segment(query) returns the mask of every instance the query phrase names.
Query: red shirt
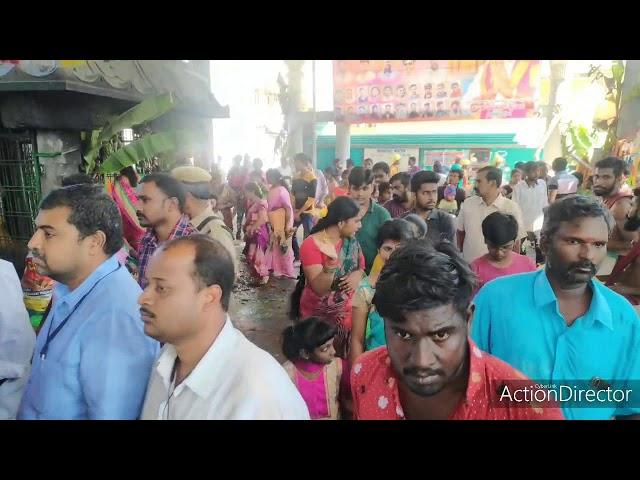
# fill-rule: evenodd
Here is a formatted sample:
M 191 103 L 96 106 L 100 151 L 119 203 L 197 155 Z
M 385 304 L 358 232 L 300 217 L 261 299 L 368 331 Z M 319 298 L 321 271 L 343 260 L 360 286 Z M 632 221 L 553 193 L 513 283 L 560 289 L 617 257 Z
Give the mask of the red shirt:
M 488 253 L 476 259 L 470 264 L 478 278 L 478 284 L 475 291 L 477 291 L 485 284 L 494 279 L 499 277 L 521 273 L 531 272 L 537 269 L 535 262 L 530 257 L 512 252 L 512 261 L 510 265 L 504 268 L 500 268 L 490 263 Z
M 504 362 L 482 351 L 469 339 L 470 358 L 469 379 L 466 393 L 449 419 L 452 420 L 559 420 L 564 418 L 559 408 L 555 407 L 540 408 L 529 404 L 510 405 L 506 403 L 500 404 L 500 387 L 504 381 L 513 380 L 521 382 L 529 380 L 523 374 Z M 354 364 L 351 373 L 351 381 L 355 418 L 359 420 L 400 420 L 405 419 L 399 396 L 396 374 L 392 367 L 389 355 L 386 347 L 380 347 L 360 355 Z

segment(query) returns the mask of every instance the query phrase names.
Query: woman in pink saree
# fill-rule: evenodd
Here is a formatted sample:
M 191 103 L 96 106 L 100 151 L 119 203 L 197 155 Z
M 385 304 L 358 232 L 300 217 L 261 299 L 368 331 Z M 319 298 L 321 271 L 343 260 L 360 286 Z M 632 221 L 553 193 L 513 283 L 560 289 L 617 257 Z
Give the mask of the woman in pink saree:
M 290 194 L 282 176 L 277 169 L 270 169 L 266 172 L 267 182 L 270 186 L 267 202 L 268 201 L 269 220 L 271 224 L 272 231 L 270 239 L 270 247 L 269 252 L 273 276 L 280 277 L 296 278 L 293 265 L 294 257 L 292 246 L 293 222 L 293 212 Z
M 250 182 L 245 185 L 244 190 L 245 197 L 248 202 L 248 209 L 246 213 L 244 229 L 247 248 L 246 259 L 249 266 L 251 274 L 256 278 L 261 285 L 265 285 L 269 281 L 270 261 L 267 254 L 269 247 L 269 237 L 267 207 L 267 202 L 262 198 L 263 193 L 259 185 L 253 182 Z

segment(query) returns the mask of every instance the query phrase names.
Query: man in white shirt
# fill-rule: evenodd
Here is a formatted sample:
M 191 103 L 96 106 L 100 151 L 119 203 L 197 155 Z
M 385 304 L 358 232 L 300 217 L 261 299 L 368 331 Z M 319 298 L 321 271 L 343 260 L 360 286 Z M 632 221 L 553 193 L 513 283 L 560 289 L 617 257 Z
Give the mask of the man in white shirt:
M 457 227 L 458 247 L 462 250 L 464 259 L 469 263 L 488 252 L 482 231 L 482 221 L 491 213 L 498 211 L 514 216 L 518 222 L 519 230 L 517 240 L 514 245 L 514 251 L 519 252 L 520 244 L 519 240 L 527 235 L 523 225 L 521 210 L 516 203 L 501 195 L 500 190 L 502 179 L 502 172 L 496 167 L 487 166 L 478 170 L 476 178 L 475 189 L 478 195 L 467 198 L 463 203 L 457 218 Z
M 304 401 L 284 370 L 273 357 L 250 342 L 232 324 L 227 312 L 234 280 L 233 263 L 229 253 L 219 242 L 202 235 L 194 235 L 173 240 L 163 245 L 154 255 L 146 272 L 147 286 L 139 299 L 145 333 L 165 344 L 152 370 L 141 419 L 309 419 L 309 412 Z
M 547 186 L 545 181 L 538 178 L 538 166 L 537 162 L 531 161 L 526 163 L 523 168 L 526 177 L 516 185 L 513 191 L 512 200 L 516 202 L 522 211 L 522 217 L 525 229 L 528 237 L 531 242 L 537 242 L 538 241 L 544 217 L 544 208 L 548 206 Z
M 575 176 L 567 172 L 567 160 L 562 157 L 557 157 L 552 164 L 552 168 L 555 172 L 555 176 L 551 178 L 547 186 L 548 188 L 548 197 L 549 203 L 562 199 L 568 195 L 577 193 L 579 180 Z
M 29 373 L 36 337 L 23 301 L 23 294 L 18 276 L 12 264 L 0 259 L 0 420 L 15 419 Z

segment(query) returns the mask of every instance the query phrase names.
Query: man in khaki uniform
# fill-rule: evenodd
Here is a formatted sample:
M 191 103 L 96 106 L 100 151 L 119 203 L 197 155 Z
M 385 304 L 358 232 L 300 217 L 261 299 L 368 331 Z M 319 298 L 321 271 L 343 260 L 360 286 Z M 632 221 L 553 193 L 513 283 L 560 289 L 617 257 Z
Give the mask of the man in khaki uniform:
M 205 170 L 199 167 L 191 166 L 181 166 L 172 170 L 171 175 L 183 184 L 187 192 L 184 211 L 190 217 L 190 223 L 197 229 L 199 233 L 207 235 L 221 243 L 229 252 L 232 257 L 236 276 L 238 275 L 238 264 L 232 232 L 224 223 L 223 219 L 213 211 L 209 201 L 213 196 L 210 183 L 212 179 L 211 175 Z

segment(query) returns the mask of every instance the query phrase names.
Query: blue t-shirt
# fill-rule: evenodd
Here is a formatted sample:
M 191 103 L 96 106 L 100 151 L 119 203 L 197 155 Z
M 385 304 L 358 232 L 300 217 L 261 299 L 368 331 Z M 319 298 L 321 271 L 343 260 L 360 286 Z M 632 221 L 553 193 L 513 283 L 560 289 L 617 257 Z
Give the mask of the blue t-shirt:
M 474 299 L 475 309 L 471 326 L 471 336 L 479 348 L 505 361 L 535 381 L 553 385 L 559 390 L 559 384 L 570 386 L 572 390 L 564 389 L 565 398 L 576 400 L 576 395 L 584 395 L 580 401 L 561 403 L 566 419 L 608 419 L 614 416 L 640 413 L 640 319 L 627 300 L 598 281 L 591 280 L 590 284 L 593 294 L 589 310 L 569 327 L 559 311 L 557 299 L 544 270 L 495 279 L 486 284 Z M 584 394 L 576 393 L 574 388 L 583 389 L 588 385 L 597 385 L 596 390 L 609 388 L 632 391 L 624 395 L 613 393 L 610 399 L 624 399 L 620 402 L 588 402 Z M 564 383 L 580 381 L 585 383 Z

